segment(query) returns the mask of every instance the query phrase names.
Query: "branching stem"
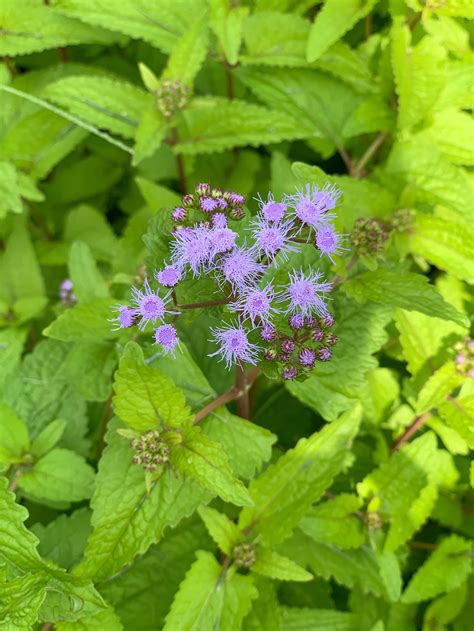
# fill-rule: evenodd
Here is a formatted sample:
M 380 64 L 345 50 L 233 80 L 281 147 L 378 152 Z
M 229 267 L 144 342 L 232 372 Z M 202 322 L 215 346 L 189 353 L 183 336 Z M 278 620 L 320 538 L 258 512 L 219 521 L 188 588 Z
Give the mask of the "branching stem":
M 431 411 L 429 411 L 417 417 L 405 431 L 392 445 L 390 449 L 392 453 L 397 450 L 416 433 L 417 433 L 427 420 L 432 416 Z

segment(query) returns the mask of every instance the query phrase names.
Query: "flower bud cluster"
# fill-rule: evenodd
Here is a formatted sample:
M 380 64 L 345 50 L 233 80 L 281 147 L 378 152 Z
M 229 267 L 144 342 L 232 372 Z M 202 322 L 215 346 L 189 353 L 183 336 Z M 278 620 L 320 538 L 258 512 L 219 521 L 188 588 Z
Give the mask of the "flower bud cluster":
M 178 80 L 174 81 L 167 80 L 163 80 L 160 84 L 155 93 L 156 103 L 157 108 L 166 118 L 170 118 L 179 110 L 186 106 L 189 96 L 189 88 Z
M 379 219 L 373 218 L 368 219 L 362 218 L 358 218 L 354 224 L 350 239 L 358 255 L 363 256 L 373 256 L 383 251 L 387 240 L 390 234 L 390 230 L 386 223 Z
M 136 454 L 132 458 L 132 464 L 140 464 L 146 472 L 151 473 L 155 472 L 159 465 L 166 464 L 169 462 L 169 447 L 161 438 L 159 430 L 149 430 L 137 438 L 132 439 L 130 443 Z
M 241 220 L 245 215 L 244 206 L 246 201 L 244 196 L 231 191 L 224 191 L 217 187 L 213 188 L 207 183 L 201 183 L 197 185 L 194 193 L 184 195 L 182 199 L 182 206 L 178 206 L 172 211 L 171 216 L 172 220 L 179 226 L 187 225 L 192 226 L 198 221 L 204 221 L 209 223 L 214 226 L 225 227 L 228 220 Z
M 457 342 L 454 347 L 457 354 L 455 360 L 456 368 L 459 373 L 468 377 L 474 378 L 474 340 L 467 338 L 463 341 Z
M 248 569 L 252 567 L 256 560 L 256 552 L 255 547 L 252 543 L 244 542 L 234 547 L 232 555 L 234 560 L 235 565 L 240 568 Z

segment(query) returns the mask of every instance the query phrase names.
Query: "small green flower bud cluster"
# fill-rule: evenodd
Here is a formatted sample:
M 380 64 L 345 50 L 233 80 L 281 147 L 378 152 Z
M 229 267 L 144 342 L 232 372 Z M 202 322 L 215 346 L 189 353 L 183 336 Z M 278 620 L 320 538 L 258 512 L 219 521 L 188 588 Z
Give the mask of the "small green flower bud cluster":
M 255 547 L 252 543 L 244 542 L 234 547 L 233 552 L 233 556 L 236 567 L 248 569 L 255 563 L 256 559 L 256 552 Z
M 381 528 L 383 524 L 383 521 L 380 515 L 376 512 L 371 511 L 367 513 L 367 526 L 370 531 L 377 530 Z
M 185 107 L 189 97 L 189 90 L 187 86 L 178 81 L 163 80 L 155 93 L 157 109 L 167 118 L 171 118 L 177 111 Z
M 358 218 L 355 223 L 350 237 L 352 245 L 354 246 L 359 256 L 369 256 L 374 255 L 383 251 L 390 232 L 389 228 L 386 223 L 381 220 L 374 218 L 367 219 L 363 218 Z
M 404 233 L 409 232 L 413 224 L 414 212 L 409 209 L 398 209 L 393 215 L 390 220 L 390 227 L 392 231 L 399 233 Z
M 132 464 L 141 464 L 147 473 L 151 473 L 155 472 L 158 466 L 169 462 L 169 446 L 161 439 L 159 430 L 149 430 L 139 437 L 131 440 L 131 445 L 135 452 L 135 454 L 132 459 Z

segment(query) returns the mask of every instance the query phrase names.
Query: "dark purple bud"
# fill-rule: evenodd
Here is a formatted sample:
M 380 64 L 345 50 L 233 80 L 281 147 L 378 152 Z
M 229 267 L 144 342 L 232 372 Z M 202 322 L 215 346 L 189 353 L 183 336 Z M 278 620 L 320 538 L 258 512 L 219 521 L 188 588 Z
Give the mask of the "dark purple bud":
M 183 205 L 186 206 L 192 206 L 194 202 L 194 198 L 192 194 L 187 194 L 183 196 L 182 201 Z
M 134 464 L 138 464 L 140 462 L 140 458 L 136 455 L 134 456 L 133 456 L 131 461 L 133 465 Z
M 232 205 L 237 206 L 243 206 L 245 203 L 245 197 L 241 195 L 234 192 L 230 192 L 228 195 L 228 200 Z
M 293 352 L 295 348 L 295 344 L 292 340 L 288 339 L 285 339 L 282 343 L 281 347 L 283 352 L 286 353 L 291 353 Z
M 244 210 L 240 207 L 235 207 L 230 211 L 230 215 L 232 219 L 236 220 L 240 220 L 244 218 L 245 214 Z
M 334 324 L 334 319 L 332 315 L 328 314 L 326 314 L 323 318 L 323 322 L 325 326 L 329 328 L 333 326 Z
M 314 366 L 316 359 L 316 353 L 312 349 L 308 348 L 303 348 L 299 354 L 299 361 L 302 366 L 310 368 Z
M 332 352 L 329 348 L 325 347 L 322 347 L 319 352 L 319 356 L 322 361 L 328 361 L 331 357 L 332 356 Z
M 146 468 L 146 469 L 149 473 L 153 473 L 155 472 L 157 468 L 156 464 L 149 464 Z
M 336 337 L 338 336 L 333 333 L 331 333 L 327 335 L 326 342 L 328 345 L 333 346 L 337 343 L 338 338 Z
M 198 183 L 196 187 L 196 193 L 200 196 L 204 196 L 209 195 L 211 188 L 209 184 L 207 183 Z
M 287 367 L 286 367 L 282 370 L 281 375 L 285 380 L 292 380 L 296 378 L 298 374 L 298 373 L 297 369 L 293 366 L 289 366 Z
M 178 222 L 184 221 L 187 217 L 187 212 L 185 208 L 181 207 L 177 207 L 171 212 L 171 217 L 173 221 Z
M 324 339 L 325 335 L 324 331 L 318 328 L 314 330 L 311 335 L 312 339 L 316 342 L 320 342 Z
M 290 326 L 294 330 L 298 330 L 302 328 L 305 324 L 305 319 L 303 315 L 301 314 L 294 314 L 290 316 L 288 321 Z
M 318 325 L 317 319 L 312 317 L 307 317 L 306 320 L 306 326 L 309 328 L 316 328 Z
M 291 361 L 291 359 L 290 355 L 283 353 L 281 353 L 278 358 L 278 360 L 282 363 L 287 363 Z
M 151 459 L 149 454 L 146 452 L 141 455 L 141 462 L 144 464 L 149 463 Z
M 268 324 L 264 325 L 260 332 L 260 335 L 261 339 L 268 342 L 273 340 L 276 336 L 276 331 L 274 327 Z
M 276 359 L 277 355 L 277 353 L 275 349 L 266 349 L 264 353 L 264 359 L 268 361 L 273 361 Z

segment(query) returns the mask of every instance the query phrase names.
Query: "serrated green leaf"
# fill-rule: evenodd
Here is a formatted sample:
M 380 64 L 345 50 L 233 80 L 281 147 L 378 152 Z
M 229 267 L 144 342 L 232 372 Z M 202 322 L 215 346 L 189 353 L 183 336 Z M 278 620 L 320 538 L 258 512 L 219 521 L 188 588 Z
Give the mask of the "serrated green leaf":
M 59 419 L 57 419 L 48 424 L 40 433 L 34 441 L 32 442 L 30 451 L 35 457 L 40 457 L 53 448 L 60 439 L 63 434 L 66 427 L 66 421 Z
M 26 329 L 8 328 L 0 331 L 0 393 L 6 383 L 8 383 L 9 376 L 17 370 L 25 341 L 27 332 Z
M 356 631 L 360 628 L 358 616 L 352 613 L 349 613 L 323 609 L 316 609 L 289 607 L 281 607 L 281 622 L 280 631 Z
M 352 87 L 355 91 L 365 95 L 377 92 L 377 86 L 376 81 L 373 76 L 366 57 L 358 50 L 350 47 L 344 40 L 340 40 L 333 45 L 312 65 L 337 77 Z M 374 112 L 376 120 L 381 120 L 380 114 L 386 114 L 387 109 L 385 104 L 381 102 L 380 105 L 382 112 Z
M 450 397 L 444 402 L 438 405 L 437 410 L 441 418 L 465 440 L 470 449 L 474 449 L 474 394 L 464 395 L 462 393 L 456 398 Z
M 308 439 L 301 439 L 295 448 L 286 452 L 277 462 L 266 469 L 264 473 L 251 483 L 249 489 L 255 507 L 242 509 L 238 525 L 243 529 L 251 526 L 253 531 L 269 544 L 279 543 L 289 536 L 294 528 L 313 502 L 317 500 L 331 483 L 335 475 L 340 471 L 345 459 L 345 453 L 356 433 L 361 419 L 361 409 L 357 406 L 342 416 L 339 420 L 328 425 Z
M 104 215 L 91 206 L 85 205 L 81 205 L 70 211 L 67 217 L 64 233 L 64 239 L 71 243 L 77 240 L 83 241 L 88 244 L 95 258 L 101 261 L 109 261 L 110 253 L 116 250 L 117 242 L 116 237 L 110 225 L 108 224 Z
M 348 295 L 360 301 L 371 300 L 378 303 L 391 305 L 412 311 L 419 311 L 427 315 L 453 321 L 461 325 L 466 323 L 465 316 L 444 300 L 434 287 L 430 285 L 426 277 L 416 273 L 399 271 L 386 268 L 379 268 L 378 270 L 365 272 L 344 283 L 343 288 Z
M 24 452 L 29 449 L 30 442 L 27 428 L 24 422 L 15 413 L 12 409 L 0 403 L 0 461 L 7 464 L 11 464 L 21 462 Z
M 258 574 L 272 578 L 285 581 L 308 581 L 313 579 L 313 576 L 293 561 L 275 552 L 265 548 L 259 547 L 257 550 L 256 559 L 251 569 Z
M 221 616 L 217 623 L 224 629 L 231 631 L 240 631 L 242 627 L 242 621 L 249 612 L 252 605 L 252 601 L 259 595 L 254 585 L 253 577 L 249 575 L 242 575 L 236 572 L 231 571 L 225 576 L 224 591 L 224 597 Z
M 86 616 L 75 622 L 58 622 L 54 625 L 56 630 L 61 631 L 123 631 L 124 628 L 120 619 L 110 607 L 91 616 Z
M 37 461 L 29 470 L 22 474 L 19 481 L 19 487 L 26 493 L 45 502 L 49 500 L 55 502 L 77 502 L 91 497 L 94 486 L 94 470 L 87 464 L 83 458 L 74 452 L 65 449 L 55 448 Z
M 455 17 L 463 17 L 469 19 L 474 19 L 474 10 L 470 1 L 468 0 L 447 0 L 442 7 L 439 7 L 439 13 L 443 15 Z
M 155 92 L 159 86 L 160 82 L 158 78 L 152 70 L 144 63 L 140 62 L 138 65 L 139 72 L 143 83 L 149 92 Z
M 411 579 L 402 596 L 402 602 L 409 603 L 418 602 L 431 599 L 438 595 L 452 590 L 460 586 L 471 571 L 471 562 L 468 556 L 472 550 L 470 542 L 456 535 L 452 535 L 442 540 L 438 547 L 429 558 L 417 571 Z
M 155 103 L 144 111 L 139 121 L 135 136 L 135 143 L 133 161 L 133 165 L 137 165 L 143 160 L 153 155 L 159 148 L 164 140 L 169 129 L 168 125 L 162 114 L 156 108 Z
M 325 51 L 348 31 L 361 19 L 371 11 L 377 0 L 347 0 L 343 3 L 333 0 L 327 0 L 322 9 L 318 13 L 312 26 L 309 36 L 306 53 L 308 62 L 312 62 L 319 58 Z
M 193 478 L 202 486 L 213 493 L 218 495 L 224 500 L 240 506 L 251 506 L 252 502 L 247 490 L 240 480 L 234 477 L 230 468 L 227 457 L 220 444 L 211 440 L 197 427 L 184 429 L 182 442 L 171 450 L 170 459 L 172 466 L 185 475 Z
M 4 161 L 0 161 L 0 217 L 4 217 L 9 211 L 16 213 L 23 213 L 23 208 L 19 185 L 19 177 L 15 168 L 10 162 Z
M 210 8 L 210 25 L 218 40 L 226 59 L 229 64 L 234 65 L 238 63 L 241 43 L 243 26 L 248 15 L 249 11 L 248 7 L 239 6 L 235 6 L 227 0 L 208 0 Z
M 447 363 L 434 373 L 429 379 L 423 387 L 418 396 L 415 407 L 416 414 L 420 414 L 428 411 L 444 401 L 448 395 L 460 385 L 463 383 L 463 377 L 457 372 L 455 364 L 453 361 Z
M 439 147 L 442 154 L 448 159 L 455 164 L 470 166 L 474 165 L 474 159 L 468 139 L 474 135 L 474 123 L 468 114 L 455 108 L 450 108 L 434 114 L 432 125 L 421 132 L 418 136 Z
M 26 575 L 17 577 L 10 581 L 4 581 L 0 579 L 0 585 L 2 596 L 0 603 L 0 614 L 1 626 L 8 631 L 28 631 L 33 628 L 35 622 L 37 621 L 39 610 L 46 596 L 46 588 L 44 576 L 28 574 Z
M 255 146 L 306 137 L 311 135 L 311 130 L 291 116 L 240 100 L 231 101 L 215 97 L 201 97 L 194 99 L 182 113 L 184 123 L 180 135 L 180 141 L 175 147 L 176 152 L 188 155 L 223 151 L 233 147 L 249 145 Z
M 206 506 L 201 506 L 198 510 L 198 512 L 212 538 L 222 551 L 228 555 L 232 553 L 234 546 L 242 540 L 243 536 L 237 525 L 228 518 L 225 514 L 221 513 L 216 510 Z
M 424 625 L 428 628 L 439 629 L 453 621 L 459 614 L 466 600 L 467 592 L 467 584 L 465 583 L 459 587 L 438 598 L 429 605 L 426 610 L 424 616 Z
M 68 265 L 70 278 L 73 284 L 73 290 L 79 302 L 87 302 L 97 298 L 107 298 L 109 294 L 107 286 L 97 267 L 89 246 L 85 243 L 81 241 L 74 241 L 70 248 Z
M 111 379 L 118 360 L 115 344 L 108 342 L 78 342 L 73 345 L 66 358 L 64 365 L 64 376 L 73 389 L 78 392 L 88 401 L 106 401 L 110 395 L 112 387 Z
M 208 30 L 206 22 L 204 18 L 197 20 L 181 38 L 170 54 L 165 68 L 162 75 L 162 80 L 180 81 L 183 85 L 192 86 L 195 78 L 206 58 L 208 42 Z
M 316 541 L 336 546 L 342 549 L 359 547 L 365 542 L 362 519 L 356 514 L 361 506 L 361 500 L 354 495 L 342 494 L 323 503 L 311 508 L 302 519 L 298 526 L 304 533 Z
M 188 424 L 191 420 L 190 409 L 186 404 L 184 394 L 174 383 L 170 378 L 160 371 L 146 366 L 141 359 L 131 356 L 124 356 L 121 360 L 115 378 L 114 388 L 115 394 L 113 401 L 116 414 L 129 426 L 141 432 L 159 427 L 178 427 Z
M 107 339 L 111 339 L 117 336 L 117 333 L 112 330 L 113 326 L 110 321 L 115 301 L 111 299 L 103 298 L 99 298 L 85 303 L 79 304 L 71 308 L 66 310 L 43 331 L 43 335 L 60 341 L 71 342 L 79 340 L 84 341 L 95 341 Z

